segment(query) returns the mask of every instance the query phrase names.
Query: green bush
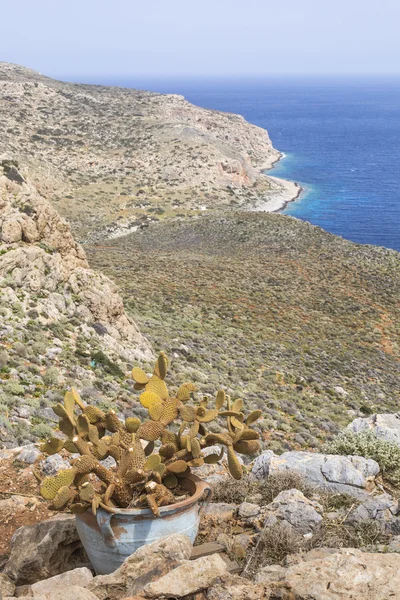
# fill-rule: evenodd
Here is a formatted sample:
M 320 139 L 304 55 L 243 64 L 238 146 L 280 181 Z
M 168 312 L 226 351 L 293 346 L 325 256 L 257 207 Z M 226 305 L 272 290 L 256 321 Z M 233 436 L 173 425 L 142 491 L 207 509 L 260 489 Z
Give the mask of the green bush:
M 360 433 L 354 433 L 348 429 L 340 434 L 330 442 L 326 443 L 323 447 L 324 452 L 332 454 L 361 456 L 368 459 L 373 459 L 379 464 L 383 477 L 396 486 L 400 486 L 400 449 L 396 444 L 377 438 L 373 432 L 369 430 L 364 431 Z

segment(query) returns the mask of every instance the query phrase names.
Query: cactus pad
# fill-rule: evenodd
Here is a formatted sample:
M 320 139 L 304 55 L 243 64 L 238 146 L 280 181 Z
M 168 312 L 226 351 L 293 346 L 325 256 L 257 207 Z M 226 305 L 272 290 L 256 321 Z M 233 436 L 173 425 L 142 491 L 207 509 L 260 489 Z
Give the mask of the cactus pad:
M 197 387 L 193 384 L 189 382 L 182 384 L 178 390 L 177 395 L 178 400 L 182 401 L 180 402 L 185 402 L 189 401 L 192 393 L 197 390 Z
M 178 460 L 174 462 L 173 462 L 168 465 L 167 466 L 167 470 L 168 472 L 176 474 L 185 472 L 187 468 L 187 464 L 186 461 L 182 460 Z
M 226 401 L 226 395 L 224 390 L 220 390 L 217 392 L 216 401 L 216 409 L 219 410 L 222 408 Z
M 102 410 L 97 407 L 88 405 L 84 408 L 83 412 L 87 417 L 88 418 L 90 423 L 94 424 L 105 419 L 105 414 Z
M 74 480 L 77 471 L 73 468 L 69 469 L 61 470 L 54 476 L 50 477 L 46 477 L 42 482 L 40 488 L 40 492 L 43 497 L 48 500 L 53 500 L 57 494 L 58 490 L 64 486 L 68 486 L 72 484 Z
M 125 422 L 125 426 L 126 430 L 130 433 L 135 433 L 138 429 L 140 426 L 141 422 L 139 418 L 135 417 L 128 417 Z
M 238 458 L 237 458 L 233 447 L 229 446 L 227 450 L 228 460 L 228 467 L 231 474 L 234 479 L 239 480 L 241 479 L 243 474 L 243 470 L 242 466 L 239 462 Z
M 178 412 L 178 400 L 175 398 L 169 398 L 162 404 L 162 411 L 159 419 L 162 424 L 166 426 L 176 419 Z
M 62 439 L 51 437 L 53 438 L 50 438 L 44 443 L 40 445 L 40 451 L 46 454 L 51 455 L 58 453 L 63 447 L 64 443 Z
M 149 379 L 147 375 L 144 370 L 138 367 L 134 367 L 132 370 L 132 377 L 135 381 L 136 383 L 140 385 L 144 385 L 148 383 Z
M 258 420 L 262 415 L 262 411 L 260 410 L 253 410 L 248 416 L 245 422 L 248 426 L 252 424 Z
M 149 421 L 142 424 L 139 428 L 137 432 L 138 437 L 147 441 L 153 441 L 158 440 L 164 428 L 164 426 L 159 422 L 153 421 Z
M 240 454 L 251 455 L 257 453 L 260 449 L 260 445 L 259 441 L 255 440 L 251 440 L 247 441 L 243 440 L 236 441 L 233 446 L 234 450 Z
M 147 388 L 146 387 L 146 391 L 141 394 L 139 398 L 139 400 L 143 407 L 149 409 L 151 405 L 156 404 L 160 404 L 161 400 L 160 396 L 156 393 L 153 391 L 147 390 Z
M 51 508 L 57 511 L 62 510 L 68 503 L 71 499 L 75 497 L 75 491 L 71 490 L 68 486 L 65 485 L 60 488 L 56 494 L 52 501 Z
M 153 375 L 146 386 L 146 391 L 155 393 L 160 399 L 164 400 L 168 398 L 168 389 L 164 381 L 160 378 L 155 375 Z

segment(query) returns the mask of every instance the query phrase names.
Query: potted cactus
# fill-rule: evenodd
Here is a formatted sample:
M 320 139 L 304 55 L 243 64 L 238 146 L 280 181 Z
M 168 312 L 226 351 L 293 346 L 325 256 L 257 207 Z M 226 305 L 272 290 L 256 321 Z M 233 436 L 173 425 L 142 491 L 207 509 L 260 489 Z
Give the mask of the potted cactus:
M 260 410 L 253 411 L 245 418 L 242 399 L 232 402 L 222 389 L 218 393 L 212 406 L 206 397 L 197 402 L 191 398 L 196 389 L 192 383 L 183 383 L 174 396 L 169 393 L 165 380 L 168 364 L 165 354 L 161 353 L 150 378 L 142 369 L 135 367 L 132 372 L 136 390 L 140 393 L 139 402 L 148 412 L 148 420 L 142 421 L 133 415 L 122 422 L 112 410 L 105 412 L 94 406 L 85 404 L 74 388 L 66 393 L 63 404 L 59 403 L 52 408 L 59 419 L 59 430 L 66 438 L 52 437 L 40 447 L 45 454 L 54 454 L 63 450 L 70 454 L 71 467 L 41 481 L 40 492 L 54 510 L 69 510 L 76 515 L 77 528 L 82 542 L 97 573 L 110 573 L 140 546 L 171 533 L 184 533 L 194 540 L 198 530 L 201 509 L 210 499 L 212 492 L 210 485 L 193 474 L 192 469 L 221 461 L 226 451 L 229 471 L 236 480 L 242 478 L 243 468 L 235 453 L 253 455 L 260 450 L 259 433 L 250 426 L 262 415 Z M 207 425 L 218 419 L 226 419 L 226 430 L 222 433 L 207 432 Z M 220 446 L 218 451 L 207 454 L 203 451 L 209 446 Z M 103 461 L 112 456 L 114 466 L 107 467 Z

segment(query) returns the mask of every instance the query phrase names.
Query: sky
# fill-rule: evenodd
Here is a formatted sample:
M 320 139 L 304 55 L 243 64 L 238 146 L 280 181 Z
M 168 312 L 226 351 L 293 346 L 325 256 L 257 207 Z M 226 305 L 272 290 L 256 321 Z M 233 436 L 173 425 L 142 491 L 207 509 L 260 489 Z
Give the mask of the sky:
M 0 61 L 22 64 L 53 77 L 67 77 L 82 81 L 102 76 L 125 77 L 215 76 L 224 77 L 297 74 L 296 75 L 400 74 L 400 0 L 111 0 L 18 0 L 18 2 L 2 2 L 0 14 Z

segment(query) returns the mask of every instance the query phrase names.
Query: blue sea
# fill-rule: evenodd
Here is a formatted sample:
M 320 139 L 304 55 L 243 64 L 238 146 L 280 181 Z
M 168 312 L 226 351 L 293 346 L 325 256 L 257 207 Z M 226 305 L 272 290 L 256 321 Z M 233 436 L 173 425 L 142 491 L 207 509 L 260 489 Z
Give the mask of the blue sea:
M 304 191 L 298 200 L 288 205 L 284 212 L 322 227 L 326 230 L 358 243 L 380 245 L 400 251 L 400 79 L 307 79 L 301 78 L 283 79 L 247 80 L 194 79 L 186 80 L 161 79 L 155 80 L 104 80 L 94 82 L 140 88 L 159 92 L 183 94 L 190 102 L 203 107 L 242 114 L 250 122 L 268 130 L 274 146 L 286 156 L 276 165 L 271 174 L 299 182 Z

